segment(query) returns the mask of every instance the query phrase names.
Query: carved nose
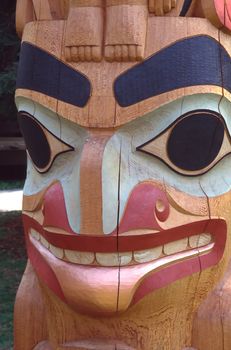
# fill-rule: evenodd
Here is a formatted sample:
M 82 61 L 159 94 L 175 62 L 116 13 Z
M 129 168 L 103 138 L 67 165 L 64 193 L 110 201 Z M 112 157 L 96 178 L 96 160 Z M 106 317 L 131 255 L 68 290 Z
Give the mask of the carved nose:
M 123 213 L 123 217 L 120 223 L 120 233 L 122 233 L 133 230 L 142 229 L 152 229 L 161 230 L 160 222 L 164 222 L 168 220 L 169 215 L 170 211 L 169 203 L 165 192 L 159 186 L 153 182 L 145 182 L 137 185 L 133 190 L 127 202 L 125 212 Z
M 82 150 L 80 165 L 80 211 L 81 215 L 80 234 L 95 235 L 103 234 L 103 223 L 102 216 L 103 218 L 102 207 L 102 168 L 104 149 L 113 132 L 100 130 L 91 130 Z

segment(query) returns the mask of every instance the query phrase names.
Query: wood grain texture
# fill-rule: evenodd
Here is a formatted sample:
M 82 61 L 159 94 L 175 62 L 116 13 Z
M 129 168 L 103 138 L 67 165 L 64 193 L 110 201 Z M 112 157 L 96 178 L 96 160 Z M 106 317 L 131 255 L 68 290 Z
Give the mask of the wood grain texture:
M 230 306 L 229 308 L 230 300 L 230 260 L 226 272 L 214 289 L 200 306 L 195 316 L 193 327 L 193 333 L 192 344 L 197 348 L 203 350 L 210 348 L 213 350 L 218 349 L 229 349 L 230 345 Z M 229 198 L 229 192 L 216 201 L 209 200 L 211 213 L 212 216 L 219 207 L 224 206 L 224 215 L 226 215 L 230 209 Z M 207 340 L 205 340 L 204 334 L 209 335 Z M 226 249 L 229 249 L 229 243 L 228 241 Z
M 48 330 L 46 324 L 45 308 L 43 298 L 39 284 L 37 276 L 35 274 L 30 262 L 28 262 L 24 275 L 19 287 L 17 294 L 16 301 L 14 309 L 14 339 L 17 350 L 31 350 L 41 341 L 47 339 L 47 332 Z M 23 333 L 22 329 L 27 330 Z M 39 321 L 40 326 L 37 327 Z
M 34 8 L 35 14 L 37 20 L 51 20 L 52 18 L 52 17 L 48 0 L 43 1 L 39 0 L 32 0 Z
M 72 342 L 66 344 L 62 347 L 57 348 L 61 350 L 67 349 L 65 350 L 92 350 L 90 349 L 99 350 L 112 350 L 116 349 L 121 350 L 135 350 L 135 349 L 123 343 L 115 341 L 99 340 L 91 341 L 93 340 L 85 340 L 87 341 Z
M 52 110 L 61 131 L 78 145 L 69 158 L 64 156 L 44 174 L 39 174 L 30 164 L 26 189 L 23 206 L 23 217 L 28 254 L 33 267 L 29 263 L 18 292 L 15 307 L 15 350 L 187 350 L 229 350 L 231 346 L 229 301 L 230 293 L 229 267 L 223 281 L 214 289 L 226 270 L 230 259 L 231 238 L 229 156 L 207 174 L 190 179 L 188 173 L 179 175 L 157 160 L 136 151 L 136 147 L 143 145 L 165 131 L 180 116 L 197 108 L 211 109 L 222 114 L 229 126 L 231 93 L 229 72 L 231 47 L 229 34 L 220 31 L 203 16 L 201 6 L 195 1 L 190 2 L 170 0 L 108 0 L 34 1 L 32 10 L 34 22 L 27 23 L 32 13 L 25 15 L 19 11 L 19 31 L 23 31 L 23 44 L 35 47 L 30 58 L 34 65 L 31 70 L 26 65 L 30 85 L 19 86 L 15 97 L 20 102 L 21 97 L 32 101 L 29 110 L 37 111 L 39 104 L 45 107 L 41 112 L 41 127 L 49 143 L 52 157 L 67 149 L 57 143 L 56 132 L 52 136 L 42 123 L 49 116 L 45 109 Z M 84 84 L 66 84 L 64 77 L 70 73 L 72 78 L 77 75 L 86 78 L 90 85 L 85 103 L 78 104 L 77 92 L 84 92 Z M 149 144 L 148 151 L 160 155 L 166 162 L 169 155 L 162 143 L 168 143 L 169 133 L 154 146 Z M 42 53 L 47 70 L 41 89 L 42 65 L 36 69 L 37 51 Z M 227 127 L 222 157 L 230 146 Z M 51 90 L 47 89 L 52 73 L 55 78 Z M 127 84 L 116 86 L 116 80 L 124 78 Z M 136 79 L 128 80 L 129 72 L 135 72 Z M 146 65 L 155 60 L 151 70 Z M 193 45 L 202 37 L 200 46 Z M 120 102 L 128 96 L 132 100 Z M 73 99 L 64 99 L 65 93 Z M 157 90 L 152 90 L 157 80 Z M 53 62 L 49 68 L 45 62 Z
M 53 350 L 53 348 L 50 344 L 50 343 L 46 341 L 43 341 L 41 342 L 34 347 L 33 350 Z
M 102 131 L 93 130 L 89 133 L 89 137 L 84 146 L 81 158 L 80 173 L 80 190 L 81 224 L 80 232 L 83 234 L 95 235 L 99 235 L 103 233 L 102 214 L 102 172 L 101 174 L 103 154 L 105 146 L 108 140 L 111 136 L 111 132 L 109 131 L 102 133 Z
M 134 61 L 141 60 L 144 56 L 146 34 L 147 18 L 148 14 L 147 7 L 138 1 L 137 0 L 135 6 L 125 5 L 114 5 L 110 6 L 110 0 L 107 4 L 106 13 L 107 17 L 105 35 L 105 58 L 109 61 Z
M 67 61 L 71 61 L 75 62 L 82 61 L 100 61 L 102 57 L 103 24 L 103 11 L 100 5 L 99 0 L 96 5 L 91 3 L 87 8 L 86 4 L 83 6 L 73 1 L 71 2 L 67 21 L 65 35 L 65 54 Z
M 63 8 L 60 2 L 58 2 L 55 0 L 48 0 L 50 11 L 52 18 L 53 19 L 60 19 L 64 18 L 65 15 L 63 11 Z M 63 7 L 65 3 L 65 0 L 63 2 Z
M 84 61 L 100 61 L 102 58 L 102 45 L 105 45 L 105 57 L 110 61 L 128 61 L 139 60 L 143 58 L 145 34 L 147 23 L 147 11 L 156 16 L 165 16 L 176 17 L 180 16 L 195 17 L 207 17 L 212 23 L 218 27 L 229 29 L 231 28 L 229 17 L 229 5 L 224 5 L 216 0 L 209 0 L 203 1 L 203 8 L 200 0 L 127 0 L 122 0 L 118 1 L 112 0 L 46 0 L 42 2 L 39 0 L 20 0 L 18 3 L 16 18 L 18 32 L 21 36 L 25 24 L 33 20 L 67 19 L 65 56 L 67 61 L 73 62 Z M 121 21 L 123 17 L 126 19 L 123 25 L 125 29 L 123 35 L 117 35 L 118 29 L 113 25 L 113 21 Z M 140 45 L 135 44 L 137 33 L 143 33 L 144 37 L 138 40 Z M 133 30 L 135 17 L 136 15 L 136 25 L 138 25 L 140 30 Z M 144 12 L 146 18 L 142 18 L 141 13 Z M 82 33 L 77 33 L 80 26 Z M 103 36 L 107 40 L 103 44 Z M 222 6 L 226 8 L 224 12 Z M 114 7 L 110 10 L 106 8 Z M 137 13 L 138 7 L 141 8 Z M 119 15 L 124 12 L 122 17 Z M 113 37 L 112 43 L 110 37 Z
M 149 10 L 151 13 L 155 13 L 156 16 L 162 16 L 166 13 L 171 12 L 169 11 L 173 10 L 171 9 L 176 7 L 176 1 L 168 0 L 149 0 Z
M 57 299 L 44 287 L 44 293 L 46 304 L 48 322 L 55 322 L 56 328 L 56 332 L 52 332 L 54 348 L 58 348 L 58 343 L 62 350 L 68 345 L 68 339 L 76 339 L 75 329 L 77 326 L 80 339 L 71 342 L 75 345 L 81 344 L 81 338 L 83 344 L 92 344 L 86 340 L 92 337 L 92 333 L 97 332 L 97 337 L 104 344 L 110 343 L 110 339 L 117 339 L 118 334 L 120 334 L 117 344 L 124 341 L 128 349 L 152 349 L 156 350 L 160 348 L 161 344 L 161 338 L 164 338 L 166 346 L 170 346 L 172 340 L 176 346 L 174 350 L 182 349 L 185 343 L 189 342 L 190 336 L 187 330 L 190 323 L 183 324 L 182 320 L 186 315 L 191 318 L 188 310 L 186 313 L 183 308 L 177 309 L 172 308 L 173 298 L 168 294 L 166 301 L 167 308 L 161 308 L 155 313 L 147 311 L 151 304 L 153 309 L 155 304 L 157 306 L 163 295 L 158 291 L 155 299 L 150 299 L 136 307 L 128 313 L 110 319 L 102 318 L 92 319 L 86 316 L 74 313 Z M 193 292 L 196 285 L 189 281 L 184 289 L 182 283 L 177 285 L 186 293 L 187 287 L 190 291 L 191 304 L 194 299 Z M 156 336 L 151 330 L 154 325 L 157 316 L 161 321 L 161 326 L 155 325 Z M 176 335 L 179 325 L 182 330 L 180 340 Z M 166 338 L 166 328 L 172 327 L 172 331 Z M 66 321 L 65 324 L 60 322 L 64 317 Z M 98 349 L 93 341 L 94 346 L 93 349 Z M 177 291 L 177 286 L 171 292 Z M 144 312 L 146 313 L 147 317 L 143 318 Z M 87 350 L 91 350 L 91 347 L 86 347 Z M 183 305 L 186 306 L 184 297 Z M 120 330 L 124 326 L 122 334 Z M 142 328 L 142 333 L 139 332 Z M 158 344 L 153 346 L 152 344 Z
M 212 92 L 222 94 L 222 87 L 211 85 L 204 85 L 191 87 L 187 87 L 164 93 L 157 97 L 152 97 L 133 106 L 125 107 L 121 108 L 115 101 L 113 94 L 113 84 L 115 77 L 129 68 L 134 66 L 135 63 L 122 63 L 118 64 L 114 63 L 102 62 L 101 65 L 84 63 L 78 64 L 78 69 L 89 78 L 92 84 L 92 96 L 101 96 L 100 104 L 98 99 L 92 99 L 86 107 L 82 108 L 75 107 L 60 101 L 57 102 L 57 112 L 64 117 L 79 123 L 80 125 L 98 127 L 110 127 L 123 124 L 136 118 L 141 115 L 146 113 L 177 98 L 194 93 Z M 172 17 L 166 22 L 164 18 L 149 18 L 147 40 L 145 58 L 169 45 L 173 41 L 181 39 L 188 36 L 205 34 L 217 39 L 218 37 L 218 31 L 207 21 L 202 19 L 186 18 L 177 19 Z M 27 26 L 24 36 L 25 41 L 33 42 L 36 34 L 37 45 L 47 51 L 59 58 L 62 52 L 62 59 L 65 60 L 61 49 L 62 45 L 63 21 L 56 22 L 54 21 L 49 22 L 44 22 L 38 26 L 34 23 Z M 16 94 L 21 96 L 31 94 L 31 98 L 35 101 L 42 104 L 55 111 L 56 111 L 56 101 L 51 97 L 45 96 L 38 92 L 22 90 L 18 89 Z M 229 50 L 230 45 L 224 33 L 223 39 L 225 47 Z M 161 28 L 163 35 L 162 40 L 159 39 L 157 27 Z M 102 112 L 98 113 L 96 103 L 98 104 Z M 224 92 L 228 98 L 230 94 L 224 88 Z M 70 66 L 77 70 L 75 63 Z M 89 113 L 89 107 L 92 112 L 93 118 Z M 188 28 L 188 34 L 186 33 L 185 28 Z M 42 40 L 45 36 L 46 40 Z
M 92 0 L 88 1 L 70 1 L 69 6 L 69 12 L 67 20 L 65 47 L 65 56 L 68 62 L 89 61 L 100 61 L 102 58 L 102 46 L 104 43 L 104 54 L 107 61 L 131 61 L 142 60 L 144 53 L 148 10 L 153 12 L 158 16 L 168 13 L 176 6 L 176 2 L 171 0 L 155 0 L 155 4 L 152 0 L 148 2 L 149 8 L 147 5 L 147 0 L 131 0 L 113 1 Z M 102 11 L 103 7 L 107 7 L 105 11 Z M 82 31 L 78 34 L 78 28 Z M 103 37 L 106 39 L 103 44 Z
M 199 349 L 204 350 L 210 348 L 211 350 L 220 349 L 228 350 L 230 346 L 231 342 L 230 332 L 231 324 L 230 299 L 231 294 L 230 271 L 230 262 L 229 266 L 225 275 L 221 281 L 216 287 L 208 296 L 206 300 L 202 303 L 197 312 L 194 320 L 193 331 L 193 345 Z M 205 339 L 205 334 L 207 334 L 210 336 Z
M 16 6 L 16 29 L 19 36 L 20 37 L 21 37 L 25 26 L 27 23 L 33 21 L 35 18 L 35 16 L 32 1 L 30 0 L 18 0 Z

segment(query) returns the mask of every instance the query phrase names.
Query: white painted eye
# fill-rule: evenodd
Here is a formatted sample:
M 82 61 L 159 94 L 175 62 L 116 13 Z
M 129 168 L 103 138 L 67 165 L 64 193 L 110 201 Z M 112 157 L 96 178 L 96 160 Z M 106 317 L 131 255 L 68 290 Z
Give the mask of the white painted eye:
M 50 168 L 56 157 L 60 154 L 73 150 L 73 147 L 69 145 L 55 136 L 40 123 L 32 116 L 26 112 L 22 111 L 18 113 L 18 119 L 21 130 L 26 143 L 27 151 L 34 165 L 38 172 L 43 173 L 47 172 Z
M 155 138 L 136 148 L 138 150 L 154 156 L 158 158 L 175 171 L 181 174 L 189 176 L 194 176 L 201 175 L 207 172 L 213 167 L 222 159 L 227 155 L 231 153 L 231 148 L 230 135 L 223 119 L 221 115 L 215 112 L 207 110 L 197 110 L 188 113 L 182 116 Z

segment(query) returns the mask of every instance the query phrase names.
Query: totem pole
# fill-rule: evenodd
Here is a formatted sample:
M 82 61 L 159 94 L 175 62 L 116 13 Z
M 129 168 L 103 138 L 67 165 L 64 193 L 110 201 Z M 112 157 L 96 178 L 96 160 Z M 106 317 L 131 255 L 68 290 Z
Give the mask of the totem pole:
M 231 286 L 229 261 L 231 256 L 231 140 L 231 74 L 230 1 L 219 0 L 17 0 L 17 29 L 22 41 L 16 96 L 19 123 L 27 146 L 28 156 L 28 167 L 23 200 L 23 217 L 28 256 L 28 263 L 16 297 L 14 323 L 14 350 L 29 350 L 227 350 L 231 350 Z

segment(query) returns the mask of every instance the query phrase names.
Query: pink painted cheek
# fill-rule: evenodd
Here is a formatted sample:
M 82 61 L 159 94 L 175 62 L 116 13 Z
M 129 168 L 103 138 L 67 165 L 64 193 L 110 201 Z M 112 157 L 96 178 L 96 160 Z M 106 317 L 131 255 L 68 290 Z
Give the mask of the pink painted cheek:
M 54 272 L 52 269 L 40 253 L 33 245 L 30 241 L 29 236 L 29 232 L 31 225 L 30 218 L 25 215 L 23 215 L 23 222 L 26 240 L 27 250 L 28 256 L 35 270 L 38 275 L 42 280 L 59 298 L 65 302 L 66 302 L 62 289 Z
M 128 200 L 120 225 L 120 233 L 132 230 L 143 229 L 149 229 L 162 230 L 158 223 L 158 220 L 162 222 L 166 221 L 169 215 L 170 210 L 168 200 L 166 194 L 160 189 L 153 184 L 149 183 L 143 183 L 136 186 L 133 190 Z
M 214 3 L 216 8 L 217 14 L 222 24 L 229 30 L 231 30 L 231 0 L 214 0 Z
M 46 227 L 53 227 L 62 229 L 68 232 L 72 232 L 72 228 L 71 230 L 68 220 L 67 213 L 65 205 L 64 195 L 62 187 L 60 183 L 56 183 L 50 187 L 47 191 L 44 197 L 44 208 L 43 206 L 44 221 L 43 226 Z

